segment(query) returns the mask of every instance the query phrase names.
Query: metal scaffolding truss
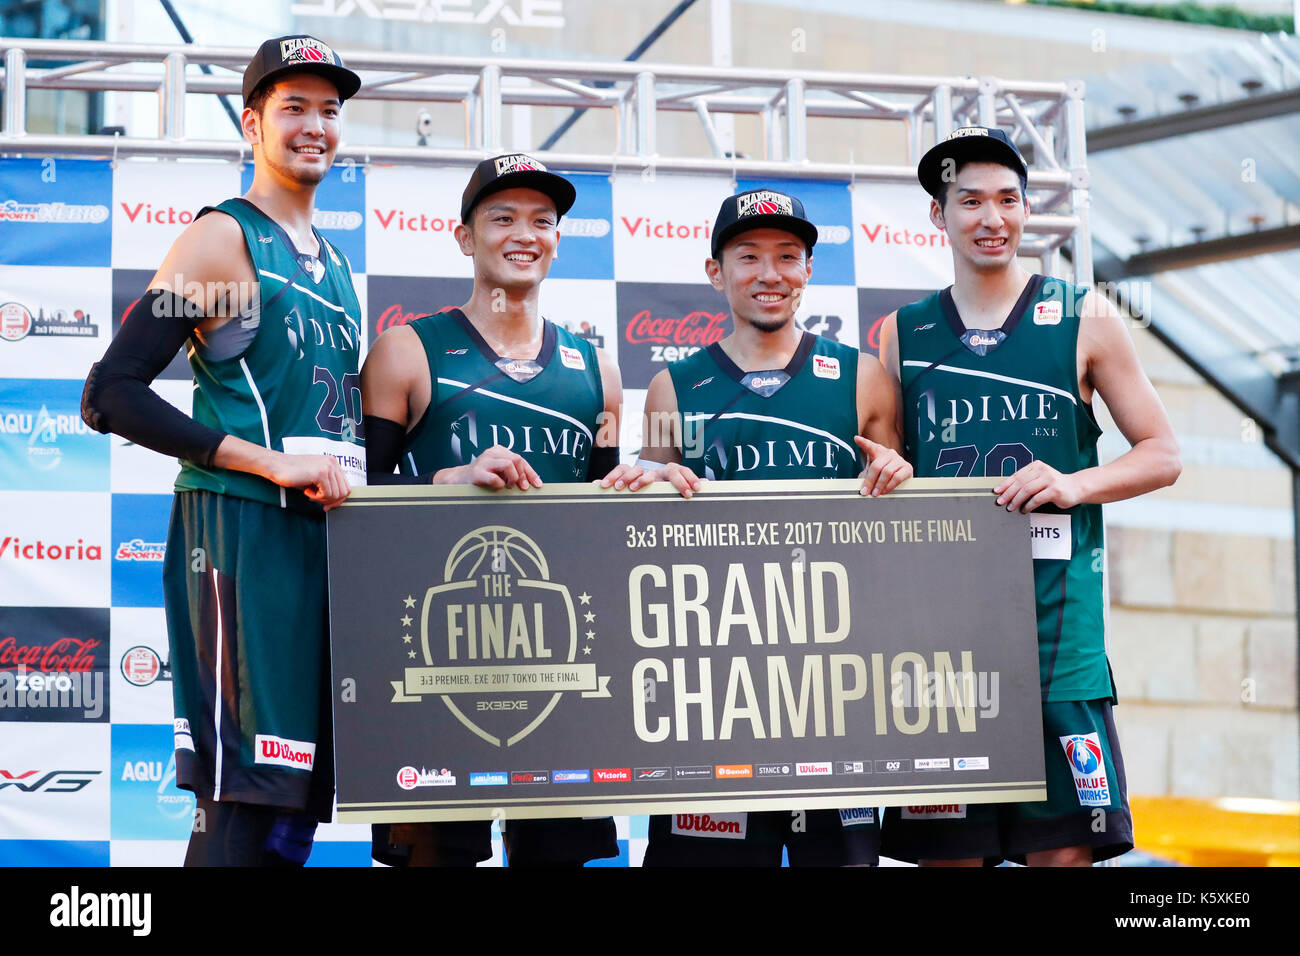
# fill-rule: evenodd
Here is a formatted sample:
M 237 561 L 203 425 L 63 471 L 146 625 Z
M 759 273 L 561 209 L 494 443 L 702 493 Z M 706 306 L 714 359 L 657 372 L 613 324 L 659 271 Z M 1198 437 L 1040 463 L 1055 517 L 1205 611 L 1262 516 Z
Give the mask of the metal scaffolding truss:
M 346 63 L 364 77 L 358 100 L 462 104 L 466 117 L 463 149 L 354 144 L 339 149 L 340 161 L 428 165 L 467 165 L 503 149 L 503 111 L 505 106 L 612 110 L 616 138 L 606 153 L 541 152 L 537 157 L 558 168 L 605 171 L 653 167 L 657 172 L 710 173 L 750 177 L 832 178 L 866 182 L 915 183 L 915 164 L 926 147 L 958 126 L 975 123 L 1006 128 L 1032 159 L 1029 181 L 1035 213 L 1028 224 L 1024 254 L 1042 258 L 1047 271 L 1059 271 L 1061 246 L 1068 246 L 1077 282 L 1092 281 L 1083 83 L 1011 82 L 990 78 L 782 71 L 628 63 L 433 56 L 344 51 Z M 0 38 L 4 61 L 1 153 L 171 157 L 248 158 L 248 146 L 233 136 L 228 142 L 185 138 L 186 94 L 240 94 L 241 73 L 253 50 L 236 48 Z M 26 129 L 26 92 L 34 89 L 157 93 L 160 137 L 29 134 Z M 810 118 L 856 119 L 901 125 L 908 148 L 908 166 L 811 161 L 807 150 Z M 694 113 L 710 145 L 710 156 L 665 155 L 659 151 L 656 131 L 663 113 Z M 762 120 L 764 155 L 758 158 L 729 155 L 717 130 L 719 116 L 752 115 Z M 28 61 L 54 61 L 65 65 L 38 70 Z M 197 72 L 200 64 L 215 68 L 211 75 Z

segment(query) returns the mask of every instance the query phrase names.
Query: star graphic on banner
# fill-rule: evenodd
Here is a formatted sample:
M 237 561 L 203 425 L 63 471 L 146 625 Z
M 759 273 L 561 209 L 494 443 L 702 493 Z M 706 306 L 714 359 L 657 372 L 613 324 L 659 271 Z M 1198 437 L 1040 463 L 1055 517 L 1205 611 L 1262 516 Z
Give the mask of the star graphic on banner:
M 412 650 L 408 652 L 408 657 L 411 658 L 415 658 L 416 656 L 414 650 Z
M 402 627 L 409 627 L 412 622 L 412 618 L 408 615 L 404 615 L 401 619 Z
M 409 634 L 405 634 L 403 637 L 404 642 L 409 644 L 412 640 L 412 636 Z
M 589 623 L 594 621 L 595 617 L 594 612 L 587 611 L 584 615 L 584 621 Z
M 593 640 L 595 637 L 594 631 L 588 630 L 586 633 L 586 640 Z
M 591 595 L 585 592 L 578 596 L 582 605 L 588 605 L 591 599 Z
M 584 646 L 583 650 L 584 654 L 589 655 L 590 655 L 592 649 L 588 646 Z
M 415 605 L 415 600 L 413 596 L 409 595 L 404 598 L 404 604 L 406 608 L 413 608 Z

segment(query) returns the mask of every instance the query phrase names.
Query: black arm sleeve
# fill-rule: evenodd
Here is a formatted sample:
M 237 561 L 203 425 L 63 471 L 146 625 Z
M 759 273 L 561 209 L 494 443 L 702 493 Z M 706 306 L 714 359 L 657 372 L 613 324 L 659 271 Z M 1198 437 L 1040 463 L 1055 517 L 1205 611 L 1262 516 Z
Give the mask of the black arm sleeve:
M 225 433 L 194 421 L 151 390 L 149 386 L 195 330 L 203 314 L 200 307 L 168 290 L 154 289 L 145 293 L 124 317 L 123 324 L 101 360 L 91 368 L 83 390 L 81 412 L 84 423 L 102 433 L 113 432 L 137 444 L 169 456 L 188 460 L 208 468 Z
M 366 439 L 367 483 L 371 485 L 401 485 L 430 484 L 432 474 L 411 476 L 394 473 L 404 447 L 406 431 L 402 425 L 380 416 L 364 415 L 364 423 Z
M 592 448 L 586 479 L 590 481 L 602 479 L 619 464 L 620 450 L 618 446 L 597 446 Z

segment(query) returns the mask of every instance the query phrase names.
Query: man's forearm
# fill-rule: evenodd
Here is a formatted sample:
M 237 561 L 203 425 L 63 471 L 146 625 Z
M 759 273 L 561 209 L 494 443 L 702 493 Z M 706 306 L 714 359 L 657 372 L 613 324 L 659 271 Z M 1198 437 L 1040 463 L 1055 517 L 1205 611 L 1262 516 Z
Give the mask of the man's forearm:
M 1080 502 L 1100 504 L 1130 499 L 1174 483 L 1181 471 L 1181 459 L 1176 441 L 1171 438 L 1148 438 L 1140 441 L 1122 456 L 1107 464 L 1082 470 L 1074 475 L 1080 486 Z

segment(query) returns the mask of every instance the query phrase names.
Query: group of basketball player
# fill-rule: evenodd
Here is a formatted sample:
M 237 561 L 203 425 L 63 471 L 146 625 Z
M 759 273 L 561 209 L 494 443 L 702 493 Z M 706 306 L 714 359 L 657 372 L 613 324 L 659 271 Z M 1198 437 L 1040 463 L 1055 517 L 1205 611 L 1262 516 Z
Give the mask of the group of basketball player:
M 665 815 L 651 818 L 645 866 L 778 866 L 785 850 L 791 865 L 875 865 L 880 855 L 932 864 L 1089 864 L 1132 848 L 1132 827 L 1110 707 L 1115 695 L 1105 651 L 1101 505 L 1171 484 L 1180 469 L 1176 439 L 1118 313 L 1095 292 L 1023 271 L 1015 256 L 1028 214 L 1025 161 L 1001 130 L 964 127 L 926 153 L 918 170 L 934 223 L 952 243 L 955 284 L 886 318 L 878 358 L 803 330 L 795 320 L 819 236 L 798 198 L 768 188 L 728 197 L 719 211 L 704 268 L 734 317 L 731 335 L 658 373 L 647 392 L 643 449 L 634 465 L 619 464 L 620 372 L 606 353 L 542 317 L 537 303 L 575 186 L 521 153 L 481 161 L 464 191 L 455 242 L 474 265 L 474 292 L 464 305 L 382 333 L 360 368 L 361 316 L 346 257 L 312 227 L 315 191 L 329 170 L 339 141 L 342 105 L 361 85 L 331 48 L 308 35 L 267 40 L 244 71 L 242 129 L 254 152 L 254 182 L 245 196 L 205 210 L 178 239 L 84 387 L 83 418 L 181 461 L 163 576 L 174 683 L 177 783 L 199 797 L 186 865 L 301 865 L 310 853 L 316 822 L 330 819 L 333 793 L 323 514 L 363 481 L 458 483 L 525 490 L 550 482 L 592 481 L 622 491 L 664 480 L 690 498 L 710 479 L 861 477 L 863 494 L 884 495 L 912 476 L 996 476 L 995 505 L 1044 516 L 1056 546 L 1035 555 L 1048 800 L 1043 803 L 889 810 L 882 829 L 874 811 L 778 811 L 735 815 L 737 825 L 700 833 Z M 509 865 L 571 866 L 618 854 L 612 819 L 506 821 L 504 837 Z M 375 826 L 374 857 L 398 865 L 467 866 L 491 856 L 490 822 Z M 587 440 L 536 451 L 490 445 L 491 426 L 558 425 L 574 426 Z M 192 418 L 165 403 L 148 386 L 183 345 L 196 375 Z M 1098 466 L 1092 394 L 1101 393 L 1132 450 Z M 831 452 L 742 464 L 727 450 L 742 446 L 805 448 L 813 435 Z

